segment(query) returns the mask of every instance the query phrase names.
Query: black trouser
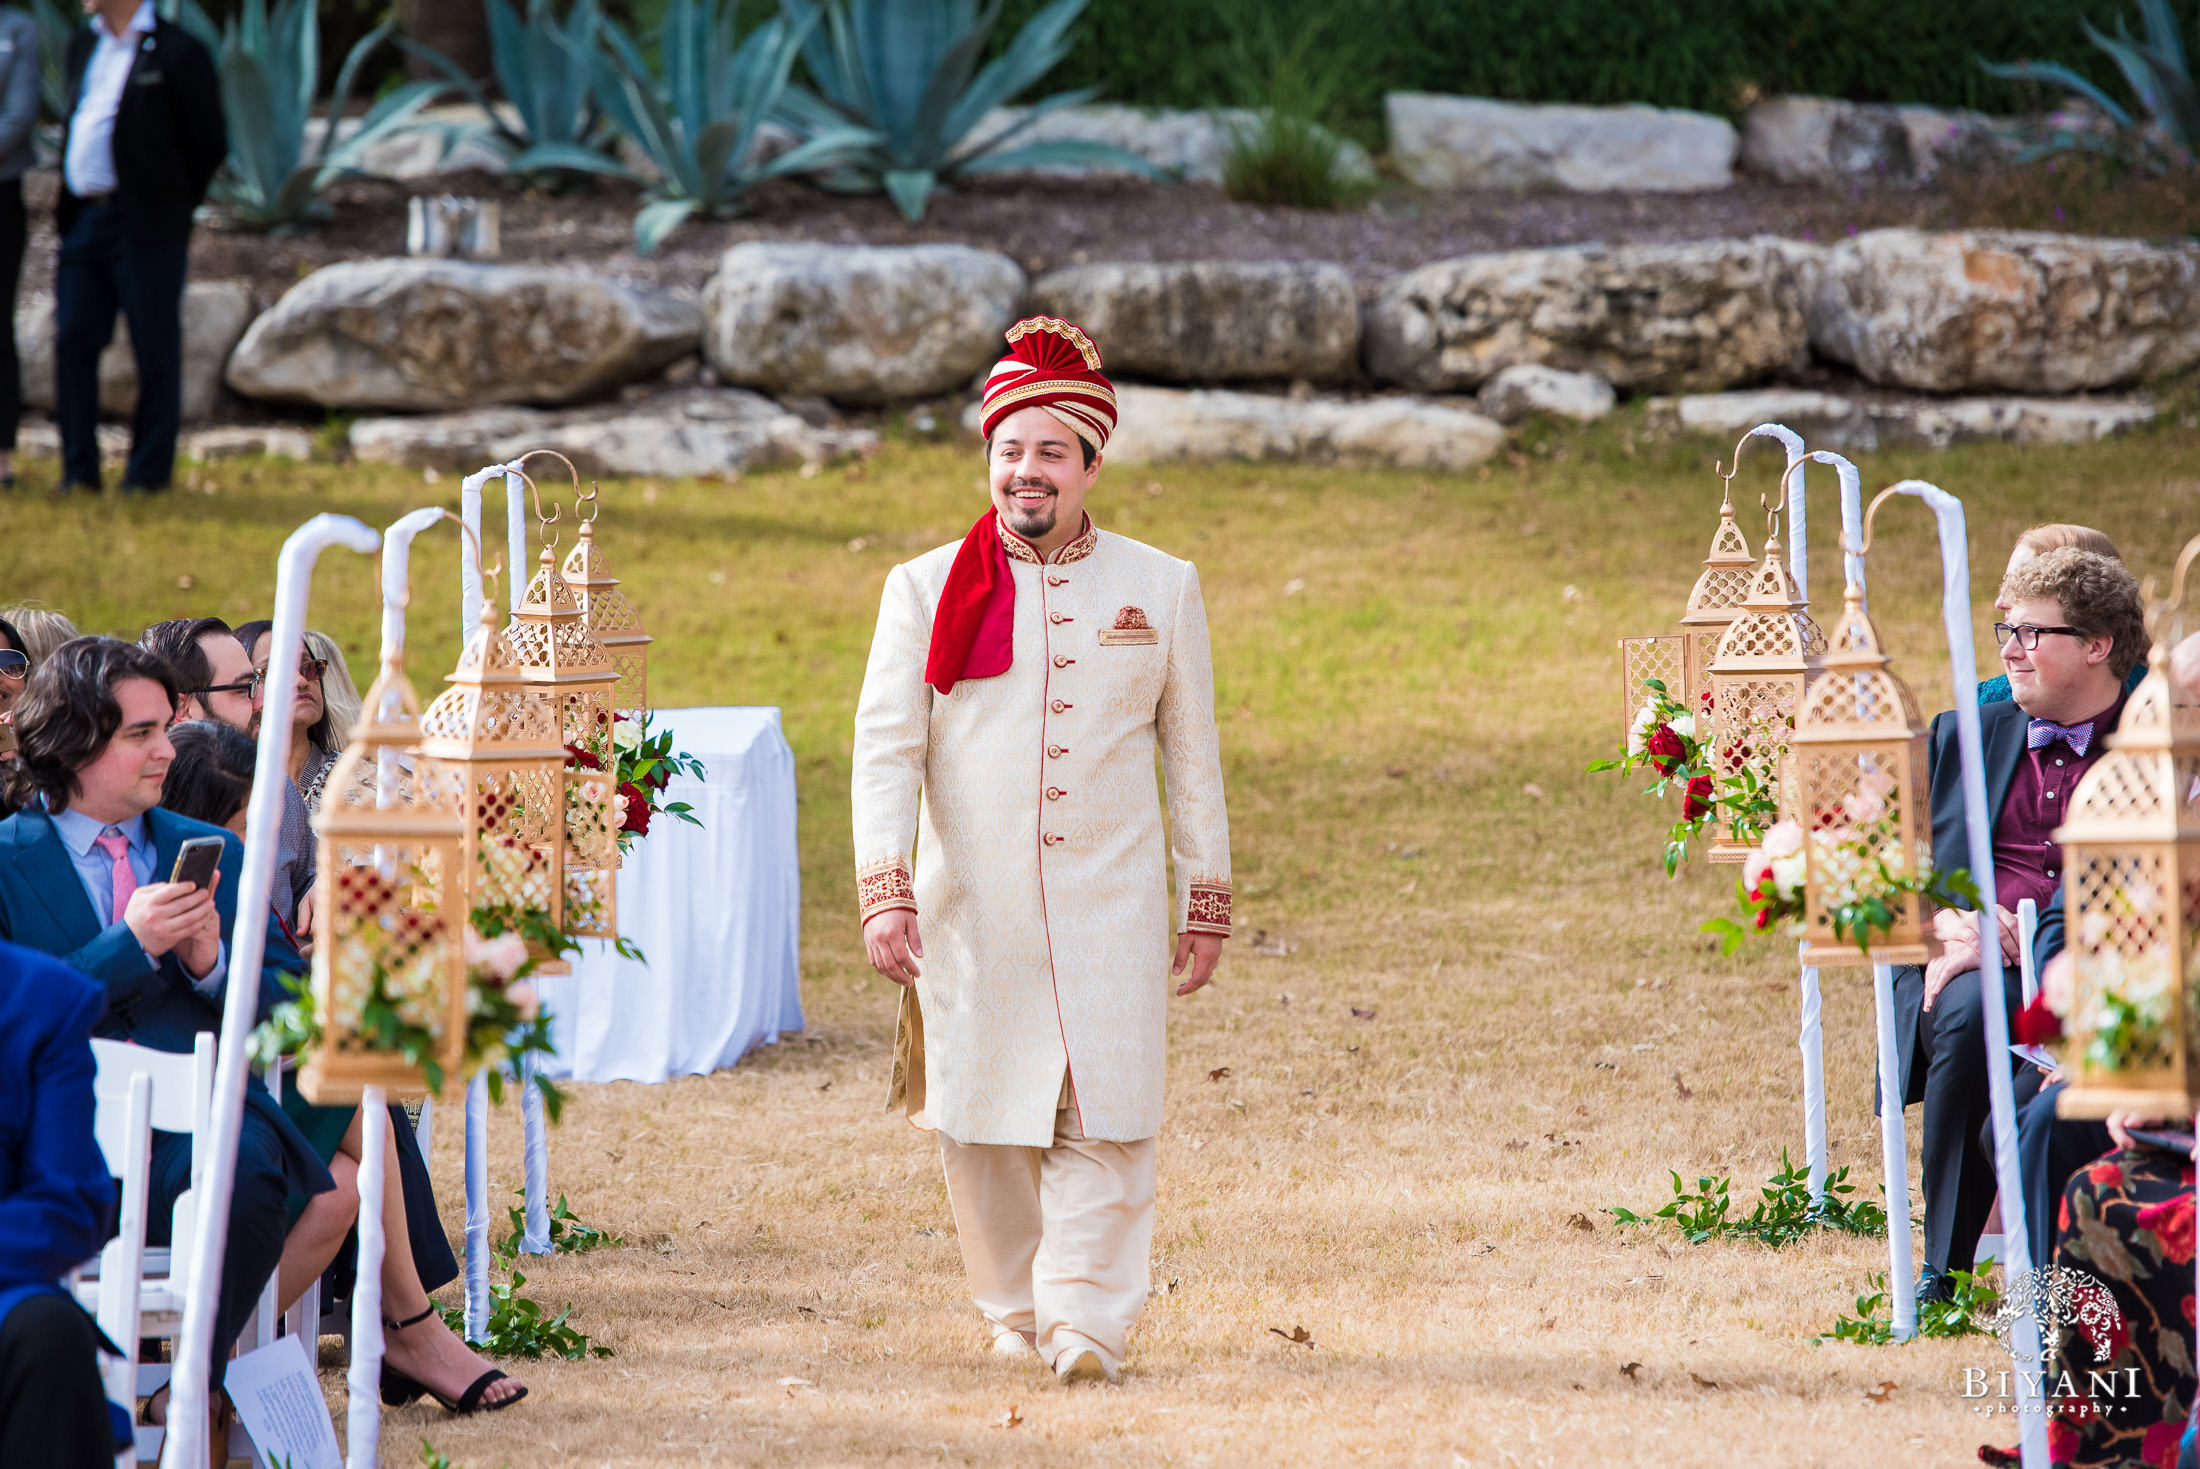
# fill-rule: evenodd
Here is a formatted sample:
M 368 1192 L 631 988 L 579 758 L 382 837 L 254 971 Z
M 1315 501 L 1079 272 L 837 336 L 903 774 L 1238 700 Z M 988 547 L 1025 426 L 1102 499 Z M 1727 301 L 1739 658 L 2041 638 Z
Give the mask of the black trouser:
M 99 421 L 99 357 L 111 341 L 118 309 L 127 324 L 136 365 L 137 395 L 131 451 L 124 475 L 124 486 L 156 490 L 169 485 L 180 426 L 182 371 L 181 303 L 188 256 L 188 241 L 150 247 L 133 242 L 110 203 L 86 202 L 61 243 L 56 282 L 55 367 L 56 418 L 62 442 L 63 485 L 97 488 L 100 484 Z
M 2056 1101 L 2069 1083 L 2059 1082 L 2045 1086 L 2018 1110 L 2020 1164 L 2023 1171 L 2028 1235 L 2034 1266 L 2052 1263 L 2064 1191 L 2072 1175 L 2115 1148 L 2105 1121 L 2089 1119 L 2067 1119 L 2056 1116 Z
M 27 232 L 27 221 L 20 178 L 0 182 L 0 285 L 5 291 L 5 330 L 0 332 L 0 450 L 15 450 L 22 403 L 20 364 L 13 323 Z
M 281 1257 L 289 1226 L 283 1144 L 269 1121 L 249 1105 L 243 1112 L 213 1333 L 211 1387 L 218 1388 L 224 1380 L 229 1353 Z M 152 1134 L 147 1244 L 169 1245 L 174 1202 L 190 1184 L 191 1137 L 157 1130 Z
M 1992 1208 L 1997 1186 L 1992 1152 L 1982 1147 L 1981 1128 L 1991 1116 L 1979 970 L 1956 975 L 1936 997 L 1933 1008 L 1918 1015 L 1916 1065 L 1923 1065 L 1921 1191 L 1925 1206 L 1925 1264 L 1938 1272 L 1973 1268 L 1976 1244 Z M 1896 1005 L 1917 1014 L 1923 994 L 1922 970 L 1906 965 L 1895 972 Z M 2020 968 L 2013 963 L 2002 966 L 2009 1015 L 2014 1016 L 2023 1004 Z M 2005 1054 L 2000 1060 L 2015 1076 L 2016 1057 Z M 1919 1089 L 1913 1075 L 1910 1090 Z
M 107 1406 L 97 1360 L 99 1334 L 91 1318 L 72 1301 L 57 1295 L 37 1295 L 17 1305 L 0 1324 L 0 1466 L 47 1469 L 111 1469 L 116 1457 L 115 1429 Z

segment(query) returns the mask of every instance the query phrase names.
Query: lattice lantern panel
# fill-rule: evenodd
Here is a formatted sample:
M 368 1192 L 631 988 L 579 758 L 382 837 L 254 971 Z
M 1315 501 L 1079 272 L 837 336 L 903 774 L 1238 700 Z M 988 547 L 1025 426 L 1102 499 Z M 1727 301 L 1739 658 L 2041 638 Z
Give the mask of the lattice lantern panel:
M 2200 787 L 2200 708 L 2185 700 L 2167 676 L 2166 647 L 2157 640 L 2149 675 L 2129 699 L 2118 730 L 2106 739 L 2106 751 L 2077 786 L 2066 823 L 2054 835 L 2063 848 L 2067 951 L 2073 956 L 2071 994 L 2049 993 L 2049 1003 L 2065 1015 L 2064 1066 L 2075 1075 L 2059 1104 L 2063 1116 L 2101 1117 L 2120 1109 L 2151 1116 L 2190 1116 L 2200 1105 L 2200 854 L 2200 822 L 2193 800 Z
M 1621 639 L 1623 679 L 1622 741 L 1628 744 L 1647 698 L 1646 681 L 1655 677 L 1664 684 L 1670 696 L 1702 721 L 1709 712 L 1709 668 L 1720 637 L 1737 614 L 1755 563 L 1735 522 L 1730 498 L 1722 501 L 1719 526 L 1681 619 L 1683 633 Z
M 1890 881 L 1932 871 L 1926 726 L 1913 693 L 1890 669 L 1876 627 L 1863 609 L 1861 591 L 1852 582 L 1821 675 L 1811 684 L 1792 740 L 1788 776 L 1805 839 L 1807 863 L 1804 963 L 1821 966 L 1924 963 L 1928 954 L 1929 904 L 1918 894 L 1891 892 Z M 1894 926 L 1865 951 L 1833 929 L 1838 908 L 1874 894 L 1886 901 L 1894 913 Z
M 1722 787 L 1746 767 L 1778 804 L 1782 815 L 1794 815 L 1793 797 L 1784 786 L 1790 744 L 1808 685 L 1818 672 L 1825 649 L 1824 635 L 1811 618 L 1787 567 L 1777 535 L 1766 541 L 1765 557 L 1754 572 L 1741 611 L 1722 636 L 1708 679 L 1713 700 L 1712 773 Z M 1756 840 L 1730 820 L 1716 837 L 1709 855 L 1712 862 L 1739 863 L 1746 858 Z
M 617 715 L 639 718 L 648 708 L 648 660 L 652 637 L 644 630 L 640 614 L 607 569 L 592 520 L 580 525 L 576 546 L 567 555 L 561 573 L 577 599 L 585 624 L 604 649 L 617 676 L 611 706 Z
M 457 1075 L 463 1057 L 467 1004 L 464 941 L 467 920 L 463 894 L 451 880 L 461 863 L 465 819 L 444 786 L 406 782 L 405 800 L 396 791 L 405 751 L 419 738 L 418 700 L 395 663 L 387 663 L 363 704 L 367 716 L 328 782 L 330 794 L 315 820 L 323 910 L 316 936 L 311 983 L 324 1038 L 306 1059 L 297 1079 L 302 1096 L 319 1105 L 358 1101 L 365 1086 L 381 1086 L 396 1095 L 424 1095 L 431 1091 L 425 1069 L 399 1052 L 373 1046 L 371 1013 L 386 1008 L 404 1023 L 426 1032 L 444 1080 Z
M 1645 687 L 1648 680 L 1658 679 L 1676 700 L 1692 705 L 1686 659 L 1687 639 L 1679 633 L 1620 639 L 1623 668 L 1623 743 L 1632 744 L 1637 722 L 1651 694 Z
M 552 928 L 563 926 L 564 874 L 561 810 L 566 756 L 554 707 L 529 689 L 497 624 L 493 600 L 485 600 L 482 621 L 468 640 L 447 688 L 422 715 L 418 785 L 432 786 L 461 813 L 463 830 L 457 873 L 468 911 L 489 906 L 513 915 L 529 911 Z M 538 963 L 549 956 L 537 948 Z

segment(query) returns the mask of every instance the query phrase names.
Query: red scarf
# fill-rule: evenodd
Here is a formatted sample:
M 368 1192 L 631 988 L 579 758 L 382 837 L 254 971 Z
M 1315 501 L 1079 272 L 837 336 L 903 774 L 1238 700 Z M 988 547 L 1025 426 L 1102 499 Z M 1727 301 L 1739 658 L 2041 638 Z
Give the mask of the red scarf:
M 1008 670 L 1012 663 L 1015 586 L 994 511 L 990 508 L 974 525 L 957 552 L 935 613 L 924 680 L 944 696 L 961 680 L 999 676 Z

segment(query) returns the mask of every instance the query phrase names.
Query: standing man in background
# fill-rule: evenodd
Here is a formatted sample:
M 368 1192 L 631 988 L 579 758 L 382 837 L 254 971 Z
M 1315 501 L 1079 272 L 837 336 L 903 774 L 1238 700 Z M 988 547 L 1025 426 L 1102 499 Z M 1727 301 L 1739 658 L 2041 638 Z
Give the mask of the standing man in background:
M 137 371 L 137 399 L 124 493 L 160 491 L 169 485 L 180 422 L 182 353 L 180 309 L 193 215 L 228 150 L 215 64 L 203 45 L 179 27 L 157 17 L 152 0 L 83 0 L 91 24 L 74 36 L 68 54 L 69 104 L 56 223 L 61 242 L 56 282 L 55 401 L 63 454 L 61 488 L 100 488 L 98 359 L 112 336 L 118 308 L 127 324 Z
M 13 321 L 27 232 L 21 177 L 37 162 L 33 133 L 39 112 L 41 64 L 36 24 L 27 13 L 12 9 L 0 11 L 0 287 L 4 287 L 5 321 L 0 323 L 0 489 L 12 489 L 16 482 L 13 459 L 22 400 L 20 370 Z

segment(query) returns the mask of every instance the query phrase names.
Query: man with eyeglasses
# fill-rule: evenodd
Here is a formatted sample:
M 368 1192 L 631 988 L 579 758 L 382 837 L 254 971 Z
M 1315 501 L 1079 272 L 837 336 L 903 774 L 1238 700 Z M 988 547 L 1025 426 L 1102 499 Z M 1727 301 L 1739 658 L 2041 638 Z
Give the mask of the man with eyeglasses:
M 1980 706 L 1984 778 L 1990 808 L 2005 999 L 2011 1017 L 2022 1005 L 2015 905 L 2029 897 L 2045 909 L 2059 899 L 2063 855 L 2052 837 L 2084 772 L 2098 759 L 2122 712 L 2125 677 L 2150 648 L 2137 583 L 2120 560 L 2068 546 L 2012 568 L 2000 589 L 2006 619 L 1994 628 L 2014 700 Z M 1919 1278 L 1920 1300 L 1947 1298 L 1952 1270 L 1969 1270 L 1997 1189 L 1993 1159 L 1981 1135 L 1989 1109 L 1976 915 L 1944 909 L 1935 918 L 1943 953 L 1926 967 L 1906 966 L 1896 971 L 1897 1024 L 1905 1103 L 1923 1103 L 1922 1184 L 1926 1214 L 1925 1262 Z M 1933 720 L 1931 750 L 1933 849 L 1939 866 L 1969 865 L 1955 717 L 1944 713 Z M 2038 1087 L 2039 1072 L 2027 1066 L 2019 1072 L 2019 1105 Z

